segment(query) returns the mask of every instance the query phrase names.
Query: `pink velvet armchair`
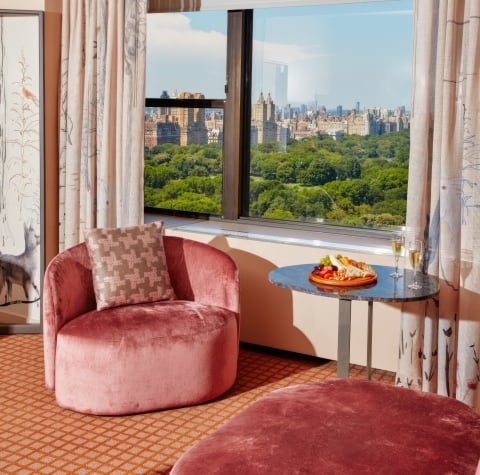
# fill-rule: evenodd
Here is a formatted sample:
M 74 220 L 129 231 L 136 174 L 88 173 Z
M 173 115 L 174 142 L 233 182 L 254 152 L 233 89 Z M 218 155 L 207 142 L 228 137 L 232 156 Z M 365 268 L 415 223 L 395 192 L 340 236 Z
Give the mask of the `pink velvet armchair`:
M 176 299 L 97 310 L 90 261 L 86 244 L 82 243 L 58 254 L 48 265 L 44 278 L 43 319 L 45 371 L 46 386 L 55 391 L 56 402 L 62 407 L 84 413 L 107 415 L 130 414 L 201 403 L 217 397 L 232 387 L 236 377 L 239 341 L 239 288 L 238 269 L 229 255 L 207 244 L 172 236 L 163 236 L 163 243 L 172 286 L 175 292 Z

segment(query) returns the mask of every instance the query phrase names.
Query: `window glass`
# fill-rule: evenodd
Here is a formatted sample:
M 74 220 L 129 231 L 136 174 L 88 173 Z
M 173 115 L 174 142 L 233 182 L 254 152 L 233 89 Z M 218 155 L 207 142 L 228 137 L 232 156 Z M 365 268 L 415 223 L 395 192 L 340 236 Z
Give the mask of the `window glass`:
M 202 94 L 205 98 L 220 99 L 225 98 L 226 68 L 226 36 L 227 12 L 199 12 L 193 13 L 147 14 L 146 96 L 148 98 L 157 98 L 166 93 L 170 97 L 176 97 L 178 93 L 185 92 Z
M 204 12 L 189 14 L 148 14 L 147 19 L 147 48 L 145 130 L 145 207 L 150 208 L 220 215 L 222 199 L 223 137 L 223 103 L 226 78 L 226 12 Z
M 174 108 L 166 115 L 158 116 L 159 108 L 146 108 L 148 114 L 145 123 L 144 207 L 216 215 L 221 215 L 222 187 L 222 168 L 223 162 L 222 143 L 223 139 L 222 122 L 222 111 L 212 109 Z
M 404 224 L 406 210 L 412 68 L 413 12 L 412 0 L 310 7 L 259 9 L 254 11 L 251 108 L 249 216 L 356 226 L 378 227 Z

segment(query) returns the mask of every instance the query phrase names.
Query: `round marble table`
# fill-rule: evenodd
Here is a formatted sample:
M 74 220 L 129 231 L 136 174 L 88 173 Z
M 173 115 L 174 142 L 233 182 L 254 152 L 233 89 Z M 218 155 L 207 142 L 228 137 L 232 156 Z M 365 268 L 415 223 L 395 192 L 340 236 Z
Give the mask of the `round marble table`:
M 394 271 L 393 267 L 376 265 L 372 266 L 377 274 L 377 282 L 370 285 L 358 287 L 339 287 L 326 285 L 322 286 L 314 284 L 308 278 L 310 272 L 316 264 L 300 264 L 282 267 L 272 270 L 269 274 L 269 279 L 272 284 L 292 290 L 327 297 L 339 298 L 338 342 L 337 357 L 337 376 L 344 378 L 349 376 L 350 352 L 351 315 L 351 301 L 356 300 L 368 302 L 367 367 L 367 377 L 370 378 L 371 364 L 373 302 L 385 302 L 390 303 L 419 301 L 435 297 L 439 291 L 439 282 L 435 277 L 420 273 L 416 274 L 418 282 L 422 285 L 422 289 L 414 290 L 407 287 L 413 280 L 413 271 L 406 269 L 402 270 L 403 276 L 395 280 L 389 275 Z

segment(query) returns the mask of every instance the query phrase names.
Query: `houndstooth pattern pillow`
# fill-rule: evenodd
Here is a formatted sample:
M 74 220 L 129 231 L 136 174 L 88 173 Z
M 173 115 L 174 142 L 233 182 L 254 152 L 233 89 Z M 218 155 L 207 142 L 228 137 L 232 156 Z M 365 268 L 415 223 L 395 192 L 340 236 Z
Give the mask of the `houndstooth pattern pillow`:
M 169 277 L 163 245 L 163 222 L 155 222 L 143 225 L 119 228 L 93 228 L 85 231 L 85 239 L 92 265 L 93 284 L 97 303 L 97 310 L 124 305 L 164 300 L 173 300 L 175 296 Z

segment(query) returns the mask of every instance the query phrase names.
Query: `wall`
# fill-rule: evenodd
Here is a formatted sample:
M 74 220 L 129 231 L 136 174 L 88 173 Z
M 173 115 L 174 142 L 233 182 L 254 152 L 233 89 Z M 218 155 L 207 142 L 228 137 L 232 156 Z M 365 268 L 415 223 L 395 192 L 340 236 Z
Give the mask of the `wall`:
M 60 77 L 61 14 L 61 0 L 45 0 L 44 27 L 44 61 L 45 69 L 44 73 L 45 79 L 44 85 L 45 115 L 45 239 L 45 260 L 47 264 L 58 252 L 58 246 L 59 218 L 58 214 L 59 184 L 58 178 L 59 156 L 58 128 Z
M 23 10 L 29 10 L 44 11 L 45 7 L 45 0 L 0 0 L 0 9 Z
M 167 228 L 166 234 L 185 237 L 210 244 L 228 253 L 236 262 L 240 270 L 242 319 L 241 324 L 241 341 L 287 350 L 334 360 L 337 358 L 338 299 L 293 292 L 273 285 L 268 281 L 268 273 L 276 267 L 304 263 L 315 263 L 324 255 L 332 252 L 330 249 L 264 241 L 253 239 L 187 231 L 181 228 Z M 373 303 L 372 367 L 396 372 L 400 323 L 400 304 Z M 352 305 L 351 362 L 360 365 L 366 365 L 367 330 L 368 302 L 354 301 Z M 393 256 L 348 252 L 349 257 L 378 265 L 393 265 Z

